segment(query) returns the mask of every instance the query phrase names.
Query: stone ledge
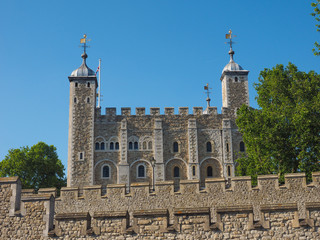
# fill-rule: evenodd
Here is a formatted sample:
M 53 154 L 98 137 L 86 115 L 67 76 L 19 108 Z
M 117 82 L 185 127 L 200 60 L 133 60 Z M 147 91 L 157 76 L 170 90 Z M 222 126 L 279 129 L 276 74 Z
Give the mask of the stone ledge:
M 51 195 L 53 194 L 37 194 L 31 195 L 31 194 L 29 195 L 25 195 L 21 197 L 21 201 L 25 202 L 30 201 L 44 201 L 49 200 L 54 197 Z
M 127 218 L 128 216 L 128 211 L 111 211 L 113 212 L 107 211 L 109 212 L 103 211 L 105 212 L 94 212 L 93 217 L 94 218 Z
M 182 215 L 199 214 L 210 214 L 210 209 L 206 207 L 201 207 L 199 208 L 175 208 L 174 211 L 174 215 Z
M 251 205 L 237 205 L 233 206 L 218 206 L 216 207 L 216 211 L 217 213 L 230 212 L 240 212 L 244 211 L 251 212 L 253 211 L 253 206 Z
M 90 214 L 87 212 L 81 212 L 77 213 L 59 213 L 55 215 L 55 219 L 58 220 L 66 220 L 70 219 L 81 220 L 86 220 L 91 219 Z
M 320 202 L 306 202 L 306 208 L 309 209 L 320 209 Z
M 263 211 L 268 211 L 285 210 L 295 210 L 299 209 L 297 207 L 297 203 L 284 203 L 282 204 L 263 204 L 260 206 L 260 210 Z
M 169 214 L 167 209 L 153 209 L 149 210 L 137 210 L 133 212 L 133 216 L 135 217 L 139 217 L 154 216 L 168 216 Z
M 19 179 L 19 177 L 3 177 L 1 178 L 0 179 L 0 184 L 11 183 L 16 183 Z

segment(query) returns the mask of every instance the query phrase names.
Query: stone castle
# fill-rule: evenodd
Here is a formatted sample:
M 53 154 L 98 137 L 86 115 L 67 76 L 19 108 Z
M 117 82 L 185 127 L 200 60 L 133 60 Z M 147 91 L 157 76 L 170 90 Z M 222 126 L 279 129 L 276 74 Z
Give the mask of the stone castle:
M 175 114 L 173 108 L 165 108 L 164 115 L 160 113 L 160 108 L 150 108 L 150 115 L 145 115 L 145 108 L 136 108 L 135 115 L 131 114 L 131 108 L 121 108 L 121 115 L 116 115 L 116 108 L 106 108 L 106 115 L 101 115 L 101 108 L 96 108 L 97 88 L 97 79 L 95 73 L 86 64 L 87 53 L 82 54 L 83 64 L 69 76 L 70 86 L 68 163 L 68 186 L 73 187 L 99 184 L 103 185 L 119 183 L 128 185 L 134 182 L 151 182 L 173 180 L 177 182 L 181 180 L 200 180 L 203 185 L 206 178 L 223 177 L 229 178 L 234 176 L 235 168 L 235 159 L 238 154 L 245 151 L 245 147 L 235 122 L 236 110 L 244 104 L 249 105 L 248 80 L 249 71 L 245 70 L 233 60 L 234 50 L 229 50 L 230 61 L 224 68 L 221 76 L 223 103 L 222 114 L 217 114 L 217 108 L 208 106 L 203 112 L 203 107 L 194 107 L 191 115 L 187 107 L 179 107 L 179 114 Z
M 188 108 L 179 108 L 179 114 L 174 114 L 174 108 L 165 108 L 164 115 L 160 114 L 159 108 L 150 108 L 150 114 L 146 116 L 144 108 L 137 108 L 135 115 L 131 115 L 129 108 L 121 108 L 121 115 L 117 115 L 115 108 L 106 108 L 106 115 L 101 115 L 101 109 L 96 107 L 97 81 L 95 74 L 86 64 L 87 53 L 82 54 L 83 64 L 70 75 L 70 108 L 69 131 L 68 186 L 61 189 L 59 196 L 55 188 L 40 188 L 37 193 L 31 189 L 21 189 L 21 183 L 18 177 L 0 178 L 0 239 L 129 239 L 264 239 L 320 239 L 320 172 L 312 174 L 312 183 L 306 183 L 305 173 L 285 174 L 285 184 L 280 185 L 276 175 L 258 176 L 257 186 L 251 187 L 251 177 L 235 177 L 235 160 L 238 153 L 245 152 L 245 146 L 235 123 L 236 111 L 242 104 L 248 104 L 248 71 L 242 69 L 233 59 L 234 52 L 230 49 L 230 61 L 223 70 L 221 78 L 222 83 L 223 105 L 221 114 L 217 114 L 217 108 L 207 106 L 205 110 L 199 107 L 193 108 L 193 113 L 189 114 Z

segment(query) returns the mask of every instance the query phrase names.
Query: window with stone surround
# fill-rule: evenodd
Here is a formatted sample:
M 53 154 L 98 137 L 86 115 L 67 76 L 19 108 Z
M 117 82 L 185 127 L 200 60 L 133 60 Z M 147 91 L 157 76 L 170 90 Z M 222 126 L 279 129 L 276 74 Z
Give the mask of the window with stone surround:
M 229 178 L 231 175 L 231 167 L 229 165 L 227 168 L 227 174 Z
M 112 142 L 110 142 L 110 150 L 114 150 L 114 143 Z
M 88 97 L 87 99 L 87 103 L 90 103 L 90 98 Z
M 84 154 L 85 153 L 81 152 L 79 154 L 79 160 L 83 160 L 84 158 Z
M 115 145 L 115 150 L 119 150 L 119 142 L 116 142 Z
M 103 150 L 105 149 L 105 143 L 103 141 L 100 146 L 100 149 Z
M 138 150 L 138 142 L 134 142 L 134 150 Z
M 208 166 L 207 169 L 207 177 L 213 177 L 213 168 L 210 166 Z
M 102 170 L 101 174 L 101 178 L 110 178 L 110 166 L 106 164 L 104 165 L 103 165 L 101 170 Z
M 206 146 L 207 152 L 212 152 L 212 146 L 211 142 L 207 142 Z
M 175 166 L 173 171 L 174 175 L 173 173 L 174 177 L 175 178 L 179 178 L 180 176 L 180 168 L 177 166 Z
M 179 152 L 179 146 L 178 142 L 174 142 L 173 145 L 173 152 Z
M 87 86 L 89 89 L 90 87 L 90 83 L 88 81 Z
M 100 144 L 101 143 L 97 142 L 95 144 L 95 150 L 100 150 Z
M 146 176 L 146 170 L 144 164 L 139 164 L 137 167 L 137 177 L 140 178 L 145 178 Z
M 78 82 L 75 82 L 75 87 L 78 87 Z
M 133 149 L 133 142 L 129 142 L 129 144 L 128 149 L 131 150 Z

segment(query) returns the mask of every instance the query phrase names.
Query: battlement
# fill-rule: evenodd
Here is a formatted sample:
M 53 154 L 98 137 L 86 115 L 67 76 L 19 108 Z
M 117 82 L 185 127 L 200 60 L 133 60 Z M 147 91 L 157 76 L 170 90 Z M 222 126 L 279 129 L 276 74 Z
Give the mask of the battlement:
M 206 179 L 204 188 L 200 188 L 199 180 L 181 180 L 179 190 L 175 191 L 175 185 L 173 181 L 156 182 L 154 188 L 147 183 L 132 183 L 128 189 L 124 184 L 117 184 L 107 185 L 106 190 L 101 186 L 88 186 L 81 189 L 68 187 L 62 188 L 60 197 L 55 199 L 56 193 L 56 188 L 39 189 L 37 195 L 31 190 L 21 190 L 21 184 L 19 178 L 0 178 L 0 214 L 5 217 L 0 219 L 0 234 L 4 239 L 19 238 L 26 234 L 32 238 L 53 237 L 57 236 L 74 238 L 99 239 L 106 237 L 122 236 L 136 239 L 143 237 L 159 236 L 165 238 L 173 238 L 179 236 L 192 236 L 196 238 L 212 238 L 216 236 L 229 238 L 235 232 L 242 232 L 238 237 L 243 236 L 248 239 L 253 238 L 252 230 L 257 238 L 267 235 L 278 238 L 284 238 L 288 235 L 292 239 L 295 234 L 305 233 L 310 231 L 314 239 L 319 237 L 320 213 L 320 172 L 313 173 L 313 182 L 307 185 L 304 173 L 290 174 L 285 175 L 285 185 L 279 185 L 278 176 L 274 175 L 259 176 L 257 186 L 251 187 L 251 177 L 233 177 L 230 182 L 223 178 Z M 281 223 L 283 228 L 276 228 Z M 32 230 L 26 227 L 32 225 Z
M 121 112 L 120 116 L 146 116 L 144 115 L 154 116 L 167 115 L 165 116 L 175 115 L 179 115 L 183 116 L 190 115 L 218 115 L 217 108 L 218 107 L 210 107 L 205 110 L 204 112 L 203 107 L 193 107 L 192 109 L 192 113 L 189 113 L 189 108 L 187 107 L 179 107 L 178 112 L 178 114 L 175 114 L 175 109 L 172 107 L 168 107 L 164 108 L 164 114 L 160 114 L 160 108 L 156 107 L 151 107 L 149 113 L 150 114 L 146 114 L 146 109 L 143 107 L 137 107 L 135 110 L 135 115 L 131 114 L 131 108 L 127 107 L 123 107 L 122 109 L 121 107 Z M 96 110 L 99 116 L 118 116 L 117 113 L 117 109 L 115 108 L 106 108 L 105 111 L 105 115 L 101 115 L 101 110 L 102 109 L 98 108 Z M 228 108 L 224 108 L 223 107 L 222 112 L 224 114 L 228 113 Z

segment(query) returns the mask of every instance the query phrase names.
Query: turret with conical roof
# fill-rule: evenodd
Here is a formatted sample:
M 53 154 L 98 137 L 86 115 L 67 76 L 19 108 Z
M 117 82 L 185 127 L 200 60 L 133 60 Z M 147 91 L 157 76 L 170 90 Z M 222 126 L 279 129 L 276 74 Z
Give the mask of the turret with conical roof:
M 221 80 L 222 84 L 222 93 L 223 107 L 228 108 L 233 112 L 236 113 L 236 110 L 244 104 L 249 105 L 248 77 L 249 71 L 242 68 L 239 64 L 234 61 L 234 52 L 230 43 L 230 51 L 229 49 L 230 60 L 228 64 L 224 68 L 222 72 Z
M 70 186 L 79 187 L 93 184 L 93 167 L 94 151 L 92 142 L 94 137 L 94 126 L 96 102 L 97 79 L 94 71 L 89 68 L 86 63 L 87 56 L 85 50 L 81 57 L 82 57 L 83 61 L 80 67 L 73 71 L 69 77 L 70 85 L 69 121 L 68 152 L 68 174 L 67 185 Z

